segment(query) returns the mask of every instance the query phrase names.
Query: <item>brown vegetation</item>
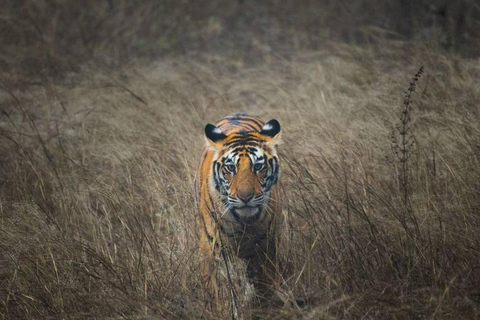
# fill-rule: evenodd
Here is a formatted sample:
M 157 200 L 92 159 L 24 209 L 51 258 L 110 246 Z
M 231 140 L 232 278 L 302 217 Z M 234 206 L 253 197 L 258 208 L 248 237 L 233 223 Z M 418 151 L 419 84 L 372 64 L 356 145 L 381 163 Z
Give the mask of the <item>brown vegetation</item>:
M 252 310 L 245 293 L 238 312 L 247 317 L 286 319 L 476 318 L 480 317 L 480 117 L 478 105 L 480 95 L 478 58 L 447 51 L 440 45 L 393 36 L 375 29 L 360 41 L 328 41 L 317 43 L 302 32 L 315 18 L 295 25 L 295 30 L 285 27 L 292 23 L 278 18 L 276 27 L 301 43 L 295 50 L 283 51 L 262 42 L 244 42 L 238 57 L 232 47 L 200 54 L 189 46 L 185 55 L 171 56 L 182 48 L 167 41 L 161 59 L 139 54 L 117 20 L 104 19 L 109 28 L 86 34 L 97 41 L 78 43 L 74 29 L 59 34 L 43 29 L 25 14 L 39 3 L 48 8 L 53 3 L 26 1 L 19 7 L 7 4 L 10 14 L 2 17 L 16 33 L 1 50 L 0 105 L 0 316 L 5 319 L 84 318 L 170 319 L 187 318 L 225 319 L 231 317 L 230 301 L 207 313 L 198 270 L 196 206 L 193 193 L 193 178 L 203 142 L 203 126 L 230 112 L 242 111 L 281 121 L 284 143 L 280 146 L 285 220 L 280 249 L 285 292 L 306 302 L 302 309 L 289 305 L 276 310 Z M 106 53 L 98 46 L 110 37 L 125 47 L 125 58 L 138 57 L 129 64 L 119 58 L 108 67 L 100 67 Z M 192 9 L 193 24 L 209 26 L 210 38 L 221 39 L 228 24 Z M 404 93 L 421 65 L 425 68 L 406 102 Z M 217 10 L 237 10 L 242 4 L 254 11 L 253 4 L 247 0 Z M 33 41 L 35 30 L 57 37 Z M 34 14 L 49 23 L 65 19 L 47 19 L 47 11 Z M 98 9 L 84 11 L 92 16 L 109 14 Z M 471 10 L 465 26 L 478 22 Z M 245 288 L 241 272 L 237 271 L 238 287 Z M 68 53 L 69 44 L 86 52 Z M 332 20 L 317 17 L 326 29 Z M 181 29 L 200 47 L 203 42 Z M 132 21 L 139 22 L 138 11 L 132 10 Z M 273 17 L 285 7 L 270 11 Z M 72 25 L 87 21 L 73 19 Z M 187 8 L 186 1 L 176 14 Z M 144 14 L 154 12 L 143 6 Z

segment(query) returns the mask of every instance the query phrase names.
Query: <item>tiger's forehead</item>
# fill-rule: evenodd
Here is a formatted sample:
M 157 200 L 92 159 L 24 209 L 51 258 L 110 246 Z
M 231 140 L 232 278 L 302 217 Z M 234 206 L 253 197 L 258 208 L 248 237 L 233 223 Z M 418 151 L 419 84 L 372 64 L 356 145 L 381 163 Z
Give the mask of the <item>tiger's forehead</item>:
M 250 158 L 252 163 L 262 161 L 265 157 L 266 150 L 261 147 L 249 146 L 238 146 L 238 147 L 231 149 L 226 150 L 222 157 L 225 162 L 231 162 L 236 163 L 242 158 L 246 157 Z
M 263 145 L 266 141 L 259 132 L 248 132 L 243 129 L 239 131 L 228 135 L 224 142 L 224 148 L 234 148 L 238 146 L 259 146 Z
M 256 132 L 252 132 L 244 133 L 241 132 L 228 136 L 224 144 L 224 152 L 222 156 L 225 162 L 230 162 L 237 163 L 241 157 L 249 157 L 252 163 L 259 161 L 264 158 L 264 154 L 266 153 L 265 147 L 265 142 Z

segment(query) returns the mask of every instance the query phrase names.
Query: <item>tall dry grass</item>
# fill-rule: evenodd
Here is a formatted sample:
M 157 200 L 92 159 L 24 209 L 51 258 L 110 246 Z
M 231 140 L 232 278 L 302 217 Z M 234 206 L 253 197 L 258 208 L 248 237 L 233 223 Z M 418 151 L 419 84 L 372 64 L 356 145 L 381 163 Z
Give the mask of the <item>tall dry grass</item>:
M 283 318 L 472 318 L 478 317 L 479 237 L 478 101 L 480 92 L 476 79 L 478 72 L 476 62 L 443 55 L 418 46 L 406 53 L 393 45 L 375 51 L 352 46 L 341 45 L 298 57 L 295 61 L 240 69 L 228 59 L 201 64 L 180 58 L 122 70 L 116 73 L 87 70 L 85 76 L 72 85 L 48 83 L 22 90 L 2 84 L 1 148 L 0 301 L 2 318 L 146 318 L 230 318 L 229 300 L 210 313 L 204 309 L 203 287 L 198 276 L 196 211 L 193 194 L 193 178 L 202 143 L 202 126 L 230 112 L 241 110 L 281 121 L 285 143 L 281 146 L 285 221 L 281 246 L 283 289 L 307 303 L 303 310 L 289 305 L 279 310 L 252 310 L 245 297 L 239 312 L 246 317 Z M 396 156 L 391 137 L 401 135 L 403 93 L 421 64 L 426 68 L 411 96 L 408 151 L 408 160 Z M 403 188 L 403 161 L 408 161 L 408 189 Z M 245 286 L 239 273 L 239 287 Z
M 203 126 L 231 112 L 242 111 L 281 121 L 284 142 L 281 146 L 285 225 L 281 231 L 282 289 L 289 297 L 305 301 L 303 309 L 291 304 L 279 309 L 254 310 L 250 303 L 240 261 L 235 260 L 234 281 L 239 293 L 239 314 L 245 318 L 286 319 L 479 318 L 480 183 L 479 154 L 480 138 L 478 60 L 466 57 L 475 52 L 478 8 L 473 1 L 463 2 L 468 8 L 461 37 L 454 37 L 461 7 L 439 16 L 436 7 L 409 7 L 415 14 L 402 13 L 407 25 L 384 12 L 394 12 L 399 3 L 367 1 L 348 7 L 337 1 L 324 1 L 320 7 L 307 0 L 297 7 L 290 1 L 211 3 L 146 2 L 142 7 L 124 0 L 98 4 L 88 1 L 82 6 L 61 0 L 8 2 L 0 19 L 0 194 L 0 314 L 2 319 L 83 319 L 87 318 L 168 319 L 224 319 L 232 317 L 229 298 L 213 310 L 205 309 L 205 290 L 198 274 L 196 205 L 194 201 L 193 181 L 203 142 Z M 414 87 L 409 85 L 420 66 L 426 67 Z M 451 39 L 472 43 L 463 52 Z

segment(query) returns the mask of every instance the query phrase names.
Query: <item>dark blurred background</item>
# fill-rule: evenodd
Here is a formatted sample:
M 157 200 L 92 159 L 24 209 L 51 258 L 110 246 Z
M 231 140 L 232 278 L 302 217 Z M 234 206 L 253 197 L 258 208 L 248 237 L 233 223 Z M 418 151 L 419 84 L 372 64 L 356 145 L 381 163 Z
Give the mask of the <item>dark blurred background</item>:
M 263 1 L 245 0 L 230 1 L 210 0 L 171 0 L 153 1 L 111 0 L 105 1 L 87 0 L 83 1 L 67 0 L 7 0 L 2 4 L 0 19 L 0 68 L 5 72 L 20 72 L 32 75 L 56 75 L 77 70 L 85 62 L 99 62 L 106 66 L 116 67 L 135 60 L 155 60 L 171 54 L 201 58 L 207 55 L 224 57 L 248 64 L 263 62 L 278 58 L 287 59 L 299 52 L 317 50 L 334 42 L 377 46 L 386 41 L 400 41 L 431 46 L 466 57 L 478 57 L 480 52 L 480 2 L 475 0 L 395 0 L 360 0 L 356 1 L 334 0 L 267 0 Z

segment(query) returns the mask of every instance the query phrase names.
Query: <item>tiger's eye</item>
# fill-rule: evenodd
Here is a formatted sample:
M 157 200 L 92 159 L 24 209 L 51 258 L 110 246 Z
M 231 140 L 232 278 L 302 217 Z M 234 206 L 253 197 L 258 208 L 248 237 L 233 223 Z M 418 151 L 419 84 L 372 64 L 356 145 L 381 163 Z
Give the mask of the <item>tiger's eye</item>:
M 225 166 L 227 170 L 228 171 L 232 173 L 235 171 L 235 165 L 230 164 Z
M 264 165 L 262 164 L 264 163 L 258 163 L 254 165 L 254 169 L 255 171 L 259 171 L 262 170 Z

